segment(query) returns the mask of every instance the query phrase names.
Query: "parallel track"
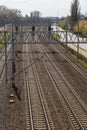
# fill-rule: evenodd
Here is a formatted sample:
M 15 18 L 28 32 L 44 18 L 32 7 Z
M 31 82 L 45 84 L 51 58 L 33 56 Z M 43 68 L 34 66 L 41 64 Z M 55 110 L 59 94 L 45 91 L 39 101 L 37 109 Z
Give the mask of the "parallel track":
M 63 76 L 56 66 L 53 62 L 50 57 L 46 52 L 45 49 L 42 49 L 42 51 L 44 51 L 47 58 L 48 60 L 49 58 L 49 62 L 44 62 L 44 64 L 51 78 L 56 85 L 58 89 L 63 97 L 69 108 L 69 109 L 66 111 L 69 112 L 68 110 L 71 109 L 70 110 L 72 113 L 73 114 L 69 113 L 69 115 L 74 125 L 75 129 L 83 129 L 81 130 L 87 129 L 87 106 L 83 103 L 80 101 L 78 96 L 74 91 L 72 87 L 66 82 Z
M 4 47 L 0 49 L 0 60 L 4 54 Z
M 60 47 L 58 45 L 54 44 L 55 45 L 50 45 L 54 50 L 60 54 L 60 56 L 62 56 L 70 65 L 71 66 L 72 66 L 75 71 L 80 74 L 81 77 L 85 80 L 87 80 L 87 69 L 84 68 L 78 63 L 70 57 L 63 51 L 62 52 L 62 48 L 61 50 Z M 43 35 L 40 39 L 44 40 L 42 39 L 44 39 Z
M 28 68 L 26 67 L 30 64 L 31 64 L 35 57 L 36 56 L 32 56 L 31 51 L 29 55 L 29 53 L 25 53 L 24 56 L 25 61 L 23 65 L 25 66 L 23 67 L 27 68 L 24 73 L 24 78 L 25 94 L 25 98 L 26 116 L 26 129 L 29 130 L 29 129 L 32 130 L 51 130 L 55 129 L 49 116 L 49 110 L 47 106 L 46 105 L 46 101 L 43 93 L 41 87 L 41 85 L 38 72 L 36 67 L 35 64 L 34 64 Z M 83 101 L 81 100 L 80 99 L 78 95 L 74 90 L 72 86 L 65 80 L 64 76 L 63 76 L 58 68 L 54 63 L 49 55 L 46 51 L 45 48 L 39 45 L 38 49 L 39 47 L 40 52 L 44 53 L 43 55 L 45 56 L 43 64 L 44 64 L 44 68 L 46 69 L 49 76 L 54 85 L 55 89 L 60 96 L 60 99 L 66 110 L 64 110 L 68 113 L 72 126 L 73 129 L 79 129 L 83 130 L 87 129 L 87 107 Z M 87 80 L 87 75 L 85 70 L 73 61 L 59 50 L 56 47 L 52 46 L 56 52 L 57 52 L 73 67 L 81 76 L 83 78 L 86 80 Z M 24 44 L 23 53 L 24 51 L 28 52 L 33 50 L 31 46 L 25 45 Z M 3 59 L 3 55 L 1 55 L 2 61 Z M 3 72 L 0 72 L 0 76 L 2 73 Z M 38 57 L 37 62 L 39 59 Z M 27 61 L 26 59 L 27 56 Z M 2 68 L 1 70 L 3 70 Z M 3 63 L 4 65 L 4 62 Z
M 27 124 L 27 128 L 31 127 L 29 128 L 33 130 L 35 129 L 40 130 L 41 128 L 41 130 L 45 129 L 46 130 L 50 130 L 51 128 L 50 123 L 48 117 L 49 114 L 48 114 L 44 104 L 45 99 L 44 98 L 42 95 L 41 87 L 40 82 L 38 77 L 38 73 L 37 73 L 35 65 L 31 66 L 25 75 L 26 84 L 27 90 L 27 95 L 28 107 L 29 113 L 28 111 L 29 116 L 28 119 L 30 116 L 30 124 L 29 122 L 27 123 L 31 125 L 30 126 L 28 125 Z M 30 57 L 30 58 L 26 63 L 25 67 L 30 63 L 31 63 L 31 62 L 33 58 L 31 54 Z M 27 52 L 29 50 L 28 48 Z M 30 62 L 28 61 L 30 60 Z
M 65 102 L 64 105 L 66 102 L 67 106 L 66 105 L 63 107 L 66 107 L 66 111 L 68 112 L 70 119 L 72 123 L 72 126 L 76 129 L 83 129 L 81 130 L 87 129 L 87 107 L 83 101 L 81 100 L 80 99 L 78 95 L 74 90 L 72 86 L 69 85 L 67 81 L 66 81 L 64 77 L 58 69 L 56 65 L 55 65 L 50 57 L 46 52 L 45 49 L 39 48 L 39 50 L 43 52 L 43 51 L 46 53 L 44 53 L 46 57 L 44 64 L 45 67 L 53 83 L 54 85 L 55 83 L 55 87 L 58 92 L 63 97 L 61 98 L 62 102 Z M 87 78 L 85 77 L 87 77 L 85 72 L 87 72 L 84 69 L 74 62 L 69 58 L 66 56 L 60 51 L 59 52 L 57 48 L 56 50 L 56 47 L 51 46 L 66 60 L 67 60 L 67 61 L 75 70 L 76 71 L 80 74 L 80 76 L 86 80 L 87 80 Z M 36 69 L 34 69 L 34 66 L 32 69 L 34 77 L 39 77 L 34 74 L 38 75 L 36 71 Z M 49 62 L 45 62 L 47 61 L 49 60 Z M 41 38 L 40 41 L 42 38 L 41 36 Z M 38 85 L 38 82 L 37 83 Z M 63 100 L 64 98 L 64 101 Z
M 80 74 L 81 77 L 85 80 L 87 80 L 87 69 L 84 68 L 80 65 L 74 60 L 71 58 L 65 53 L 64 54 L 64 50 L 63 52 L 56 44 L 55 46 L 51 45 L 54 50 L 60 54 L 60 56 L 62 56 L 73 68 L 76 72 Z
M 0 55 L 0 79 L 4 70 L 5 64 L 5 49 L 4 47 Z M 8 57 L 10 53 L 9 53 L 11 49 L 11 45 L 7 46 L 7 59 Z
M 56 86 L 56 87 L 64 99 L 64 101 L 65 101 L 67 105 L 67 110 L 65 111 L 69 112 L 69 114 L 71 121 L 72 122 L 74 127 L 76 128 L 74 129 L 83 129 L 81 130 L 87 129 L 87 107 L 81 99 L 80 101 L 78 94 L 74 91 L 73 87 L 69 85 L 67 81 L 66 81 L 64 77 L 61 73 L 60 70 L 59 71 L 56 65 L 55 65 L 50 57 L 46 52 L 45 49 L 39 48 L 39 50 L 43 52 L 44 50 L 46 58 L 46 59 L 44 63 L 44 65 L 51 79 Z M 60 53 L 60 54 L 64 59 L 68 61 L 69 64 L 73 66 L 73 67 L 81 76 L 82 77 L 86 80 L 87 80 L 87 79 L 84 75 L 84 70 L 82 70 L 80 66 L 79 67 L 78 69 L 78 65 L 77 65 L 67 57 L 61 53 L 56 49 L 57 52 Z M 46 62 L 46 60 L 49 60 L 49 62 Z M 81 72 L 83 71 L 83 73 Z

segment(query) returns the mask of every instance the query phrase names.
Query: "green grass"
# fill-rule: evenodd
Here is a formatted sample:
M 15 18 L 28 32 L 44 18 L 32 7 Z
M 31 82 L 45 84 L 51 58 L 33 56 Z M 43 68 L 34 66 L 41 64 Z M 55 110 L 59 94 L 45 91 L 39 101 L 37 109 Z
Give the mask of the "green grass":
M 11 34 L 7 33 L 6 35 L 6 39 L 8 42 L 11 38 Z
M 0 49 L 4 47 L 4 44 L 0 44 Z
M 68 55 L 73 59 L 76 61 L 85 68 L 87 69 L 87 62 L 81 59 L 80 56 L 78 59 L 77 55 L 72 53 L 73 52 L 68 51 Z M 60 48 L 65 51 L 66 50 L 65 47 L 66 46 L 60 45 Z
M 4 43 L 4 33 L 0 33 L 0 43 Z M 10 33 L 6 33 L 6 41 L 9 41 L 11 38 L 11 34 Z
M 87 68 L 87 62 L 79 58 L 76 58 L 78 57 L 74 54 L 70 52 L 69 53 L 69 54 L 72 58 L 78 62 L 79 62 L 79 64 L 86 68 Z
M 59 35 L 54 33 L 53 35 L 52 33 L 52 39 L 57 40 L 58 40 L 59 36 Z
M 4 43 L 4 33 L 0 33 L 0 42 L 3 43 Z

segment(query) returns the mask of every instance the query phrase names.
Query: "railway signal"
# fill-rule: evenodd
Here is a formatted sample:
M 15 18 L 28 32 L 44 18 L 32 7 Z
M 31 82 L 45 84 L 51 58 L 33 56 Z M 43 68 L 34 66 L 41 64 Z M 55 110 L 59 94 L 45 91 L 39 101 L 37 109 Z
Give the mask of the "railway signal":
M 35 26 L 32 26 L 32 35 L 35 35 Z
M 15 26 L 15 31 L 18 32 L 18 26 Z
M 51 26 L 48 26 L 48 30 L 50 33 L 51 29 Z
M 32 31 L 35 32 L 35 26 L 32 26 Z

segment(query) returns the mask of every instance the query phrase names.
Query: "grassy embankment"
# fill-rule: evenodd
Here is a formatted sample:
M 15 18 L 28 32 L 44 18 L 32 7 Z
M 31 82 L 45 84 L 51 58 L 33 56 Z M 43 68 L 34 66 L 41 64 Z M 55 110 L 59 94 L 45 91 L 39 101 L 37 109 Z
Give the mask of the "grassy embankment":
M 83 20 L 80 20 L 79 23 L 76 23 L 74 24 L 72 29 L 70 30 L 71 32 L 76 34 L 76 35 L 80 34 L 78 35 L 84 38 L 87 38 L 87 21 Z M 66 20 L 61 21 L 59 22 L 59 26 L 65 30 L 66 28 L 69 29 L 69 24 L 66 24 Z M 68 25 L 68 26 L 67 27 L 67 25 Z
M 79 58 L 76 54 L 76 52 L 75 54 L 73 50 L 73 52 L 69 50 L 69 47 L 67 53 L 72 59 L 74 59 L 76 61 L 85 68 L 87 69 L 87 61 L 86 61 L 81 57 L 79 55 Z M 62 50 L 66 51 L 66 49 L 65 45 L 63 45 L 62 43 L 59 45 Z
M 79 57 L 78 59 L 77 55 L 73 54 L 75 53 L 68 52 L 69 56 L 73 58 L 75 60 L 81 65 L 86 68 L 87 68 L 87 62 Z
M 4 46 L 4 33 L 0 33 L 0 48 L 3 48 Z M 6 41 L 9 41 L 11 37 L 11 35 L 12 34 L 8 33 L 6 35 Z
M 79 27 L 78 29 L 78 24 L 76 24 L 73 26 L 73 30 L 72 31 L 78 32 L 79 29 L 79 35 L 84 38 L 87 38 L 87 21 L 83 20 L 82 20 L 80 21 L 79 22 Z M 87 68 L 87 62 L 81 58 L 80 57 L 78 58 L 76 54 L 75 54 L 70 51 L 68 51 L 69 56 L 71 57 L 78 62 L 84 67 Z M 61 21 L 60 24 L 59 24 L 61 28 L 65 29 L 66 27 L 66 21 Z M 64 47 L 64 46 L 63 45 L 63 47 Z
M 1 44 L 4 43 L 4 34 L 2 33 L 0 33 L 0 50 L 4 45 L 5 44 Z

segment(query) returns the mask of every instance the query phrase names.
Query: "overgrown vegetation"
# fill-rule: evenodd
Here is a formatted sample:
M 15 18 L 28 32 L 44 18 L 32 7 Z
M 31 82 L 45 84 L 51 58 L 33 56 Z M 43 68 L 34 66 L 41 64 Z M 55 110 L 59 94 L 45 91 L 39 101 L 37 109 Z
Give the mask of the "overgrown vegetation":
M 77 24 L 73 26 L 73 30 L 77 32 L 79 31 L 79 33 L 82 37 L 86 37 L 87 39 L 87 21 L 83 20 L 79 21 L 79 27 L 78 25 L 78 24 Z
M 0 44 L 3 44 L 4 42 L 4 33 L 0 33 Z M 11 34 L 10 33 L 6 33 L 6 41 L 9 41 L 11 38 Z
M 59 26 L 63 29 L 66 29 L 66 20 L 66 19 L 59 22 Z
M 87 68 L 87 61 L 86 61 L 79 57 L 78 59 L 77 55 L 68 50 L 68 52 L 67 52 L 70 57 L 76 61 L 85 68 Z M 60 48 L 65 51 L 66 51 L 66 49 L 64 45 L 62 44 L 61 43 Z
M 79 36 L 86 38 L 87 38 L 87 21 L 83 20 L 81 20 L 77 23 L 74 23 L 73 27 L 74 28 L 70 29 L 70 26 L 67 22 L 66 24 L 66 20 L 62 20 L 64 21 L 60 21 L 59 24 L 60 27 L 65 30 L 68 29 L 68 30 L 77 34 L 79 34 Z
M 4 44 L 0 44 L 0 49 L 4 47 Z
M 73 0 L 71 4 L 70 14 L 71 12 L 69 21 L 71 28 L 72 29 L 73 29 L 73 25 L 74 26 L 76 22 L 79 22 L 80 16 L 80 11 L 79 0 Z
M 55 33 L 51 35 L 51 38 L 56 41 L 58 41 L 60 36 L 57 34 Z
M 79 36 L 86 38 L 87 38 L 87 19 L 86 21 L 87 16 L 86 18 L 85 15 L 81 14 L 80 9 L 80 7 L 79 0 L 72 0 L 70 11 L 70 15 L 60 20 L 62 21 L 59 22 L 59 26 L 63 29 L 65 30 L 68 29 L 70 31 L 76 33 L 74 34 L 79 34 Z
M 4 43 L 4 33 L 0 33 L 0 43 Z
M 75 60 L 78 62 L 79 62 L 79 65 L 80 63 L 83 67 L 87 68 L 87 62 L 83 60 L 79 57 L 79 58 L 76 57 L 78 56 L 70 52 L 68 54 Z

